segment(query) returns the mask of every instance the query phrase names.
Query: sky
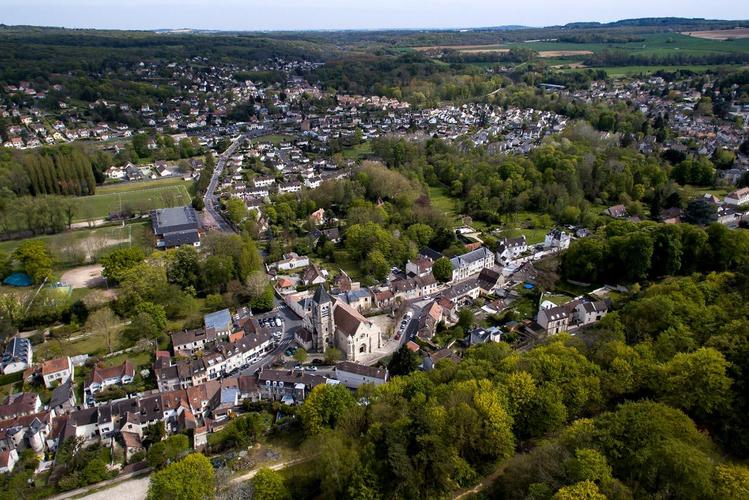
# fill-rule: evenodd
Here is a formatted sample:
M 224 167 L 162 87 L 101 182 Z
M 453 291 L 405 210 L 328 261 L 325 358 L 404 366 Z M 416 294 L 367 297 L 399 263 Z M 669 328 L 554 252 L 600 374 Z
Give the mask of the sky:
M 512 0 L 216 0 L 0 0 L 0 24 L 16 25 L 60 26 L 73 28 L 146 29 L 191 28 L 217 30 L 285 30 L 423 28 L 455 28 L 509 25 L 546 26 L 578 21 L 597 21 L 604 22 L 630 18 L 675 16 L 729 19 L 749 19 L 749 0 L 539 0 L 528 2 Z

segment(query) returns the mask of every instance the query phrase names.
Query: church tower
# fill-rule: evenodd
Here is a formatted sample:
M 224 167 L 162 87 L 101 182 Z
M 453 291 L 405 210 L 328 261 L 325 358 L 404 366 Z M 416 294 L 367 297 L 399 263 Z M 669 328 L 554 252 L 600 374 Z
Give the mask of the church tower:
M 316 351 L 323 352 L 334 340 L 333 300 L 321 283 L 312 298 L 311 303 L 311 318 L 313 338 L 313 347 Z

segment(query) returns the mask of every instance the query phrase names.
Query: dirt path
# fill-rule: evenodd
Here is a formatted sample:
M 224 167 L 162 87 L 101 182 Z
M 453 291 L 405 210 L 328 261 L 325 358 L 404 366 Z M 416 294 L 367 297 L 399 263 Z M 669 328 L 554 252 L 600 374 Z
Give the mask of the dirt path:
M 276 471 L 311 460 L 314 457 L 304 457 L 286 461 L 265 467 L 254 469 L 233 478 L 232 478 L 230 482 L 235 484 L 247 481 L 251 479 L 263 468 L 267 468 L 271 470 Z
M 480 483 L 473 487 L 457 491 L 453 495 L 452 499 L 457 500 L 469 497 L 482 491 L 493 484 L 496 480 L 504 471 L 507 465 L 507 461 L 491 474 L 483 479 Z

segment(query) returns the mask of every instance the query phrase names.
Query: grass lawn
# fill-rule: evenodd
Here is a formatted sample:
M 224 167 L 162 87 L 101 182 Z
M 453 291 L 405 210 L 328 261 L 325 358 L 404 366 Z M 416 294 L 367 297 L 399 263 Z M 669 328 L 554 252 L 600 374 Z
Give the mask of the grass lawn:
M 191 204 L 191 197 L 187 189 L 186 182 L 181 184 L 161 186 L 145 187 L 138 189 L 129 189 L 122 191 L 111 191 L 91 196 L 79 197 L 75 220 L 81 221 L 106 218 L 110 213 L 119 212 L 129 207 L 142 212 L 155 209 L 185 205 Z
M 706 194 L 711 194 L 716 196 L 720 198 L 724 197 L 732 191 L 731 189 L 724 188 L 704 187 L 685 185 L 684 188 L 687 193 L 687 197 L 691 199 L 692 197 L 702 196 Z
M 153 361 L 153 356 L 151 352 L 147 351 L 140 352 L 130 352 L 117 355 L 103 360 L 103 364 L 107 367 L 117 366 L 122 364 L 128 358 L 134 365 L 136 372 L 141 368 L 150 368 Z
M 270 143 L 274 145 L 277 145 L 284 142 L 288 141 L 294 138 L 288 135 L 274 134 L 270 134 L 268 135 L 261 136 L 252 140 L 253 143 Z
M 50 338 L 42 344 L 34 347 L 34 359 L 39 361 L 53 358 L 61 356 L 74 356 L 84 354 L 88 354 L 92 356 L 107 354 L 107 340 L 105 335 L 100 332 L 95 332 L 82 338 L 72 341 L 61 341 L 57 339 Z M 116 351 L 123 348 L 121 333 L 121 329 L 112 333 L 112 350 Z M 83 333 L 77 332 L 72 335 L 75 337 Z
M 370 142 L 364 142 L 353 146 L 349 148 L 344 149 L 341 154 L 346 159 L 355 160 L 359 160 L 366 157 L 372 153 L 372 147 Z

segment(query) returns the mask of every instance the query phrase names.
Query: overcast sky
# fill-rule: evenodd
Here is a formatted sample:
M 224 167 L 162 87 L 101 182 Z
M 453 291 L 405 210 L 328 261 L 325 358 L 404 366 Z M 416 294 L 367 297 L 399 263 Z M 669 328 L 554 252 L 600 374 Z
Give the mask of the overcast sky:
M 152 29 L 165 28 L 190 28 L 232 30 L 268 30 L 414 28 L 473 27 L 508 25 L 546 26 L 577 21 L 610 21 L 628 18 L 673 16 L 730 19 L 749 19 L 749 0 L 743 0 L 565 0 L 539 0 L 526 2 L 513 0 L 201 0 L 0 0 L 0 23 L 14 25 L 21 24 L 78 28 Z

